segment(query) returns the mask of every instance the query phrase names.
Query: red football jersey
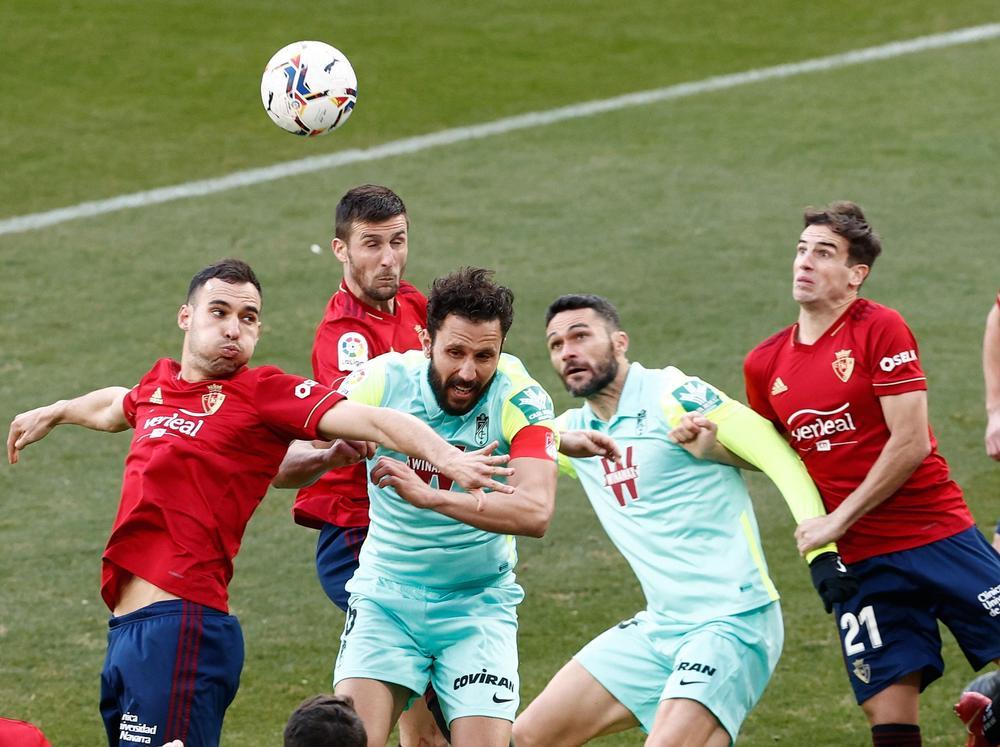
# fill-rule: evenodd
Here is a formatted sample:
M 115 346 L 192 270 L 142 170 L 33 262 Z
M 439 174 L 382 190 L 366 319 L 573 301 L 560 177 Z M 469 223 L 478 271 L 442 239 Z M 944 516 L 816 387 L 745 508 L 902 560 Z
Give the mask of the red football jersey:
M 364 303 L 351 293 L 343 281 L 340 288 L 330 299 L 323 319 L 317 328 L 312 355 L 314 378 L 325 386 L 337 387 L 342 379 L 370 359 L 387 352 L 403 352 L 422 347 L 417 332 L 425 326 L 427 299 L 412 285 L 402 280 L 396 296 L 395 314 L 390 314 L 376 309 Z M 313 484 L 299 491 L 293 509 L 293 517 L 297 523 L 315 528 L 327 523 L 343 527 L 368 526 L 367 470 L 365 463 L 361 463 L 329 471 Z
M 189 383 L 180 378 L 180 363 L 161 358 L 124 399 L 123 411 L 135 431 L 125 465 L 121 502 L 103 558 L 102 595 L 109 608 L 116 606 L 123 583 L 131 573 L 187 600 L 228 612 L 227 588 L 245 528 L 276 473 L 292 439 L 317 439 L 316 427 L 323 414 L 344 396 L 311 380 L 286 374 L 276 367 L 242 368 L 229 378 Z
M 754 348 L 745 359 L 744 369 L 749 405 L 785 432 L 818 487 L 828 511 L 833 511 L 861 483 L 885 446 L 890 434 L 878 398 L 926 389 L 926 378 L 919 364 L 917 342 L 898 312 L 865 299 L 857 299 L 817 342 L 808 346 L 797 341 L 797 324 L 785 329 Z M 873 556 L 924 545 L 971 527 L 974 522 L 957 484 L 950 479 L 947 464 L 937 450 L 937 444 L 931 432 L 931 452 L 895 494 L 856 521 L 837 543 L 846 562 L 854 562 Z

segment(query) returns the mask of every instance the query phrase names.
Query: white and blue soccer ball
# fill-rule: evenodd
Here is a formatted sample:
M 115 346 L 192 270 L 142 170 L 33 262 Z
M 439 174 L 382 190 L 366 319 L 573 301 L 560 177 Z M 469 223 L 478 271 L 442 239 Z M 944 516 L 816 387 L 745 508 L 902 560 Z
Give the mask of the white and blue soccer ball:
M 299 41 L 286 46 L 275 53 L 265 67 L 261 82 L 262 105 L 273 122 L 283 129 L 298 135 L 311 137 L 326 134 L 342 126 L 351 115 L 357 99 L 357 77 L 347 56 L 328 44 L 317 41 Z

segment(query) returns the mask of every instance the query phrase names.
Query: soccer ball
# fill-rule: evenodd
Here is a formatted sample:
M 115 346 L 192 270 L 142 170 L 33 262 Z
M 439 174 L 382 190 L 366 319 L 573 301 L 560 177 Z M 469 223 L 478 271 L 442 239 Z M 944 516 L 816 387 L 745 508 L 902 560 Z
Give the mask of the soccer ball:
M 320 41 L 299 41 L 286 46 L 275 53 L 265 67 L 261 82 L 261 95 L 263 106 L 273 122 L 283 129 L 301 136 L 317 136 L 331 132 L 344 124 L 353 110 L 357 96 L 357 79 L 351 64 L 345 55 L 334 47 Z

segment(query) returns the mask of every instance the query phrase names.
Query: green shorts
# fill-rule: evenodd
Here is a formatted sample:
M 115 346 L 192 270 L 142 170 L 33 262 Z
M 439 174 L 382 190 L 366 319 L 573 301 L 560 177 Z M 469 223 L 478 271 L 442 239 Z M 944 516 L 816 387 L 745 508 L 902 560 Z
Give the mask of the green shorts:
M 400 584 L 384 578 L 352 580 L 350 601 L 334 673 L 334 685 L 347 678 L 367 678 L 400 685 L 420 695 L 432 683 L 448 721 L 465 716 L 482 716 L 514 720 L 519 703 L 516 607 L 524 594 L 511 573 L 490 580 L 493 585 L 443 589 Z
M 620 702 L 634 714 L 644 731 L 651 732 L 659 703 L 665 699 L 682 698 L 697 701 L 712 712 L 734 741 L 746 716 L 761 697 L 779 659 L 783 641 L 783 626 L 779 603 L 775 602 L 744 613 L 712 619 L 696 626 L 682 625 L 644 611 L 606 631 L 585 646 L 574 658 Z

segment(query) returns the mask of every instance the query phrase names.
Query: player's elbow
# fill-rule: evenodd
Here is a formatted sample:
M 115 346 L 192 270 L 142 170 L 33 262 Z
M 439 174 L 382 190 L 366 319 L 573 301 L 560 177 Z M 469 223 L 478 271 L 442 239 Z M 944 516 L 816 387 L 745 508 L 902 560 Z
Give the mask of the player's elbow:
M 525 520 L 521 534 L 525 536 L 536 538 L 542 538 L 548 530 L 554 511 L 554 502 L 548 502 L 545 504 L 536 506 L 525 516 Z

